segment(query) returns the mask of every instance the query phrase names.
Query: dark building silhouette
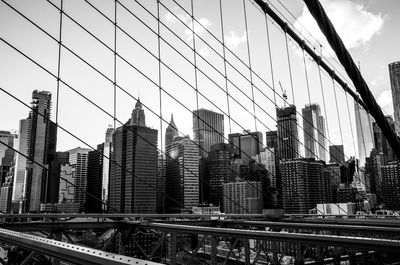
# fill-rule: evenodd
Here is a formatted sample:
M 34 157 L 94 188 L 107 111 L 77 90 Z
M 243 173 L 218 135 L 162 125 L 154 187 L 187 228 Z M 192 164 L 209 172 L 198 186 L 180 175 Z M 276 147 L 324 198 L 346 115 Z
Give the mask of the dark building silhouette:
M 157 166 L 157 186 L 156 184 L 157 192 L 156 203 L 157 213 L 163 214 L 166 213 L 166 158 L 164 154 L 160 153 L 159 153 L 158 157 Z
M 243 134 L 237 133 L 227 135 L 230 143 L 231 157 L 235 159 L 242 159 L 244 165 L 248 165 L 251 160 L 252 160 L 254 156 L 259 155 L 262 149 L 263 145 L 263 140 L 261 132 L 254 132 L 244 131 Z
M 296 107 L 293 105 L 290 106 L 276 109 L 277 117 L 277 123 L 278 131 L 277 129 L 278 145 L 279 159 L 282 160 L 294 159 L 299 157 L 299 148 L 298 133 L 296 113 Z
M 102 191 L 103 163 L 104 159 L 103 155 L 104 151 L 104 143 L 97 146 L 97 149 L 88 153 L 88 158 L 87 181 L 87 190 L 86 199 L 85 212 L 90 213 L 100 213 L 103 211 L 102 200 Z
M 308 104 L 302 109 L 303 125 L 305 151 L 305 158 L 313 158 L 321 160 L 326 161 L 326 148 L 325 129 L 325 125 L 324 118 L 321 114 L 320 107 L 319 105 L 314 103 L 315 104 Z
M 278 147 L 278 142 L 277 131 L 267 131 L 266 134 L 266 147 L 269 148 L 274 148 L 276 150 Z
M 330 197 L 329 174 L 323 161 L 317 161 L 312 158 L 299 158 L 297 159 L 288 160 L 280 164 L 282 181 L 283 205 L 285 212 L 290 213 L 297 213 L 306 214 L 319 203 L 326 203 L 329 201 Z
M 400 61 L 399 61 L 389 64 L 389 71 L 391 87 L 393 102 L 394 113 L 395 129 L 396 133 L 400 134 Z
M 132 113 L 131 119 L 123 126 L 117 128 L 113 136 L 113 152 L 111 158 L 117 163 L 111 163 L 110 175 L 109 186 L 110 184 L 109 197 L 110 211 L 126 213 L 156 213 L 156 190 L 153 188 L 156 187 L 157 169 L 157 138 L 158 131 L 145 126 L 145 118 L 142 106 L 138 100 Z
M 224 208 L 223 205 L 223 183 L 230 181 L 231 176 L 230 153 L 230 148 L 229 144 L 222 143 L 212 145 L 209 155 L 206 162 L 206 165 L 208 169 L 209 175 L 207 182 L 209 190 L 208 191 L 208 202 L 216 206 L 220 206 L 222 212 Z
M 45 202 L 48 203 L 57 203 L 59 199 L 59 190 L 60 180 L 61 165 L 69 164 L 69 152 L 56 152 L 55 158 L 51 163 L 51 171 L 49 171 L 48 186 L 47 198 Z
M 32 94 L 31 110 L 27 119 L 27 122 L 23 129 L 28 131 L 21 133 L 27 135 L 27 142 L 23 144 L 27 146 L 27 155 L 31 161 L 34 161 L 38 163 L 27 162 L 26 167 L 26 180 L 25 193 L 23 196 L 25 199 L 25 204 L 24 211 L 35 212 L 39 212 L 41 203 L 45 203 L 49 189 L 48 185 L 50 176 L 49 172 L 52 172 L 51 164 L 55 157 L 56 150 L 57 130 L 57 125 L 50 121 L 51 107 L 51 93 L 46 91 L 39 91 L 35 90 Z M 42 165 L 47 169 L 45 169 L 38 165 Z
M 0 142 L 0 186 L 3 184 L 11 168 L 14 164 L 14 150 L 13 150 Z M 12 147 L 14 147 L 14 142 L 17 138 L 18 137 L 16 134 L 12 134 L 8 131 L 0 131 L 0 140 L 5 143 Z
M 210 110 L 203 109 L 193 110 L 193 132 L 194 140 L 199 146 L 199 157 L 207 157 L 210 150 L 211 145 L 224 142 L 224 118 L 223 114 L 217 113 Z
M 331 163 L 335 163 L 339 164 L 344 165 L 345 161 L 344 150 L 343 145 L 331 145 L 333 146 L 329 146 L 329 150 L 330 158 L 329 162 Z
M 391 210 L 400 210 L 400 164 L 397 162 L 390 162 L 386 165 L 381 167 L 382 177 L 381 187 L 382 193 L 382 198 L 385 208 Z

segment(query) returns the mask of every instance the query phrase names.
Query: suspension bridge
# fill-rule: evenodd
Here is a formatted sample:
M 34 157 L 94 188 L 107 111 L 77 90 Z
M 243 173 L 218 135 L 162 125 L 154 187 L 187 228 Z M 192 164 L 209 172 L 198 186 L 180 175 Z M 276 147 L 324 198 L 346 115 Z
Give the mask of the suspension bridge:
M 0 241 L 9 254 L 0 258 L 1 264 L 395 264 L 400 261 L 400 229 L 398 215 L 356 214 L 337 201 L 330 188 L 353 182 L 370 193 L 384 194 L 378 184 L 382 177 L 373 180 L 366 178 L 369 139 L 374 132 L 356 128 L 363 118 L 372 119 L 390 146 L 393 158 L 400 157 L 400 143 L 392 125 L 377 103 L 319 1 L 303 0 L 331 46 L 325 47 L 311 36 L 306 37 L 293 25 L 292 12 L 280 1 L 244 0 L 231 1 L 127 0 L 99 1 L 89 0 L 73 1 L 37 0 L 34 7 L 18 2 L 0 0 L 1 24 L 10 26 L 0 28 L 0 54 L 8 55 L 2 65 L 1 99 L 3 112 L 23 116 L 29 113 L 28 123 L 51 125 L 41 133 L 30 131 L 26 137 L 56 137 L 57 150 L 66 150 L 74 146 L 84 146 L 103 161 L 108 161 L 109 178 L 102 180 L 107 192 L 94 193 L 96 183 L 72 181 L 67 174 L 50 170 L 48 153 L 39 159 L 30 151 L 0 139 L 0 144 L 13 151 L 18 159 L 25 162 L 22 178 L 17 174 L 18 164 L 14 164 L 15 173 L 2 180 L 2 195 L 7 189 L 10 205 L 0 216 Z M 229 163 L 219 157 L 209 170 L 218 170 L 218 177 L 233 180 L 253 190 L 259 200 L 254 204 L 229 192 L 229 181 L 212 179 L 202 169 L 202 159 L 216 155 L 208 142 L 229 143 Z M 86 204 L 75 203 L 76 213 L 65 213 L 67 208 L 54 214 L 41 206 L 55 207 L 59 196 L 51 189 L 52 185 L 74 189 L 76 200 L 86 200 Z M 117 153 L 118 145 L 123 151 L 128 141 L 140 143 L 149 149 L 135 155 L 147 157 L 134 163 L 146 164 L 141 171 L 122 158 L 126 153 Z M 39 96 L 31 102 L 27 92 L 39 87 L 54 97 L 45 111 L 41 110 Z M 215 200 L 225 207 L 225 213 L 204 213 L 205 203 Z M 96 144 L 104 141 L 101 132 L 108 123 L 114 133 L 113 142 L 107 148 L 107 141 L 99 148 Z M 173 181 L 168 176 L 182 178 L 189 187 L 181 196 Z M 363 204 L 376 205 L 372 196 L 362 196 L 357 207 L 361 209 Z M 152 179 L 145 176 L 152 160 L 159 171 Z M 249 160 L 256 173 L 241 173 L 240 167 Z M 264 165 L 261 152 L 274 158 L 273 169 Z M 327 203 L 340 211 L 339 215 L 315 206 Z M 179 158 L 173 144 L 185 146 L 186 153 Z M 194 213 L 190 199 L 200 204 L 200 212 Z M 328 152 L 337 168 L 327 166 Z M 195 163 L 187 162 L 191 151 L 195 153 Z M 46 179 L 35 177 L 36 172 L 46 172 Z M 89 213 L 92 205 L 98 205 L 100 210 Z M 243 134 L 253 147 L 244 146 Z M 208 118 L 205 110 L 213 110 L 213 118 Z M 268 181 L 257 179 L 257 174 L 264 174 Z M 331 153 L 329 146 L 343 146 Z M 262 214 L 259 207 L 273 209 Z M 275 138 L 268 138 L 268 132 L 275 132 Z M 266 132 L 267 144 L 261 135 Z M 213 192 L 210 186 L 219 183 Z M 151 160 L 152 151 L 157 159 Z

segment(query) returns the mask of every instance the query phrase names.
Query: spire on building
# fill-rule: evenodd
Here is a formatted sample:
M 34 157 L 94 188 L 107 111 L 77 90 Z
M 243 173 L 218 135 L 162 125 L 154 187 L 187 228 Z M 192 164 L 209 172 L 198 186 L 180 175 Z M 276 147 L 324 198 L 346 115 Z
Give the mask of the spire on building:
M 139 97 L 136 103 L 135 106 L 135 107 L 132 112 L 130 125 L 142 126 L 144 127 L 146 126 L 145 121 L 145 117 L 141 102 Z
M 165 147 L 172 143 L 175 137 L 178 136 L 178 132 L 177 127 L 175 123 L 173 118 L 173 114 L 171 114 L 171 119 L 169 124 L 166 130 L 165 135 Z

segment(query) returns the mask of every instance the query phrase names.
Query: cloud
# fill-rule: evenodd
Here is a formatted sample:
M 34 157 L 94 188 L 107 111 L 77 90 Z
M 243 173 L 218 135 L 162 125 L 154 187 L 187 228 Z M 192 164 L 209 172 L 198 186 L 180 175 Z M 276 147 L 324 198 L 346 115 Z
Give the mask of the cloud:
M 321 0 L 326 12 L 331 20 L 344 43 L 348 49 L 354 49 L 364 47 L 371 39 L 374 35 L 379 34 L 384 24 L 385 17 L 380 14 L 374 14 L 366 10 L 364 5 L 356 3 L 350 0 Z M 302 13 L 294 23 L 295 28 L 301 32 L 305 36 L 309 36 L 309 31 L 323 46 L 323 47 L 331 52 L 330 47 L 323 34 L 312 16 L 309 12 L 306 6 L 304 5 Z
M 235 50 L 233 49 L 237 49 L 240 44 L 245 42 L 246 40 L 246 31 L 244 31 L 242 36 L 240 36 L 234 31 L 230 31 L 229 35 L 227 36 L 225 36 L 225 42 L 228 47 L 229 48 Z
M 385 90 L 378 96 L 377 101 L 381 108 L 382 108 L 388 113 L 392 113 L 393 111 L 392 95 L 390 90 Z

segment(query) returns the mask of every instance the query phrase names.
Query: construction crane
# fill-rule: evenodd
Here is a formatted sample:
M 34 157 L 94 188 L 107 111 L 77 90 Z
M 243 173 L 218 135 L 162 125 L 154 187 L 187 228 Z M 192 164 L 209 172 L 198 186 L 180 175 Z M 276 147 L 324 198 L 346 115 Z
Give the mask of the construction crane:
M 284 107 L 286 107 L 286 102 L 288 98 L 287 93 L 286 95 L 286 90 L 284 90 L 282 86 L 280 81 L 279 80 L 279 84 L 282 91 L 282 96 L 284 99 Z

